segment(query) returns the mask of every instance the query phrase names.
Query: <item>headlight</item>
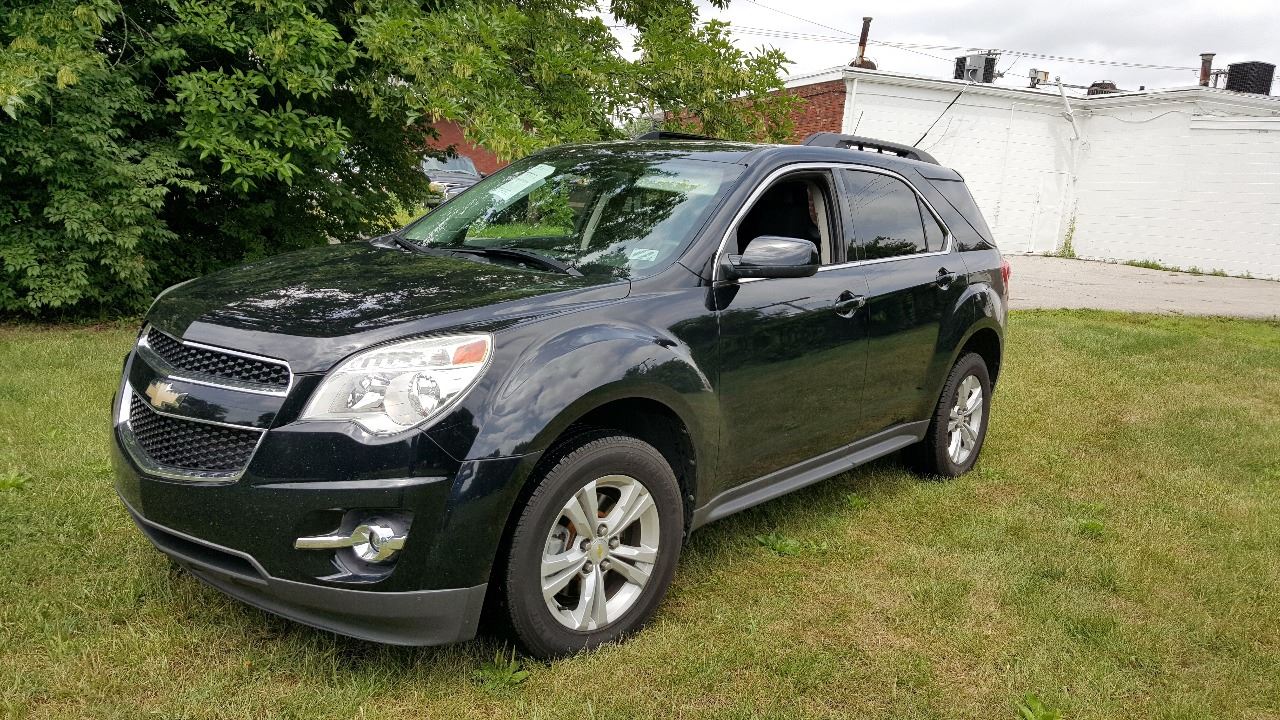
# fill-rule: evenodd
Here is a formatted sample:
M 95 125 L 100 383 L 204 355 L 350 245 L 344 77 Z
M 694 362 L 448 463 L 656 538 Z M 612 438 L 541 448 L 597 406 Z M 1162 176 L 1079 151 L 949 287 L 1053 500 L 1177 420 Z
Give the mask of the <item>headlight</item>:
M 456 402 L 478 379 L 487 365 L 491 350 L 491 336 L 485 334 L 421 339 L 381 346 L 353 355 L 329 372 L 300 417 L 305 420 L 343 420 L 355 423 L 370 433 L 381 435 L 393 434 L 421 424 Z

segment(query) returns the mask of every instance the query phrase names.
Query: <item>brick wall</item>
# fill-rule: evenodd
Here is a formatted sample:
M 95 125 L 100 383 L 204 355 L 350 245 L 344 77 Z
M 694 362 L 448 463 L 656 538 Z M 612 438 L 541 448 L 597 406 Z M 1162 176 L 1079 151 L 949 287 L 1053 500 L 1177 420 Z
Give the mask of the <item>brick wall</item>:
M 505 166 L 507 162 L 501 161 L 485 148 L 468 142 L 463 136 L 462 129 L 455 123 L 443 119 L 433 124 L 440 138 L 430 143 L 433 147 L 441 149 L 454 145 L 457 153 L 471 158 L 479 171 L 487 175 Z
M 845 83 L 842 79 L 790 88 L 784 91 L 803 98 L 807 101 L 794 116 L 795 127 L 790 141 L 798 143 L 813 132 L 841 132 L 846 94 Z

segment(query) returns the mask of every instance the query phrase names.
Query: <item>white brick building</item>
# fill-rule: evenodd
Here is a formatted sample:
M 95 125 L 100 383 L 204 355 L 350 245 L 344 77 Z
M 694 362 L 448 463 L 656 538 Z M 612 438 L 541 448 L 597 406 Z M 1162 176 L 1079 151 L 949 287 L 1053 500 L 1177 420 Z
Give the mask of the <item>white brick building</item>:
M 1280 280 L 1280 98 L 1199 87 L 1068 98 L 1074 125 L 1056 88 L 1020 89 L 848 68 L 839 68 L 791 79 L 787 86 L 797 89 L 844 80 L 843 113 L 836 131 L 917 145 L 965 176 L 1003 251 L 1017 253 L 1044 253 L 1059 250 L 1068 239 L 1077 256 L 1105 260 L 1149 260 L 1180 267 Z

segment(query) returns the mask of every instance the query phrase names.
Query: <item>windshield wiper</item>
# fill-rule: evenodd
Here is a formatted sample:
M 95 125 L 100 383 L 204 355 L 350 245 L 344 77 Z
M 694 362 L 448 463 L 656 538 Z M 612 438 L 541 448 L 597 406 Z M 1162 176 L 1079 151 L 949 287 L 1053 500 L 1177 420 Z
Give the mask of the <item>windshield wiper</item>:
M 451 247 L 447 249 L 456 253 L 463 253 L 487 256 L 507 257 L 531 262 L 556 271 L 576 277 L 581 277 L 582 273 L 576 269 L 562 262 L 551 257 L 534 251 L 517 248 L 494 247 L 486 248 L 465 248 Z

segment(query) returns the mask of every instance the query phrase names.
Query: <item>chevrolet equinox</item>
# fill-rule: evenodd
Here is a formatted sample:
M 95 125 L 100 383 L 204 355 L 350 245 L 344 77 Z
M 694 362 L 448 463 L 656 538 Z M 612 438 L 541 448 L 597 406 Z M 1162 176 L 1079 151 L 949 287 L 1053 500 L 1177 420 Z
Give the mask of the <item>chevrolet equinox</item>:
M 971 469 L 982 449 L 1003 350 L 1008 270 L 962 177 L 913 147 L 823 132 L 796 146 L 752 145 L 660 133 L 635 141 L 557 147 L 512 163 L 399 231 L 365 242 L 331 245 L 278 256 L 168 288 L 154 303 L 125 362 L 112 416 L 118 494 L 148 540 L 203 582 L 254 606 L 329 631 L 385 643 L 428 645 L 469 639 L 482 627 L 505 626 L 533 656 L 556 657 L 624 637 L 650 620 L 672 580 L 684 539 L 705 524 L 897 451 L 921 473 L 952 478 Z

